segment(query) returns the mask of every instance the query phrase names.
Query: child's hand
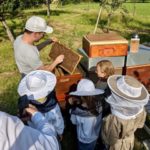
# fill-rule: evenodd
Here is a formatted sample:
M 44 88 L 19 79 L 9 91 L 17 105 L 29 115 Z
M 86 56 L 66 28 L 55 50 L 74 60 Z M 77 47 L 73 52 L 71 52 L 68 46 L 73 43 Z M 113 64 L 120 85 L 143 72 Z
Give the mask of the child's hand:
M 71 105 L 73 105 L 73 99 L 71 97 L 68 99 L 68 103 Z
M 36 112 L 38 112 L 37 108 L 34 106 L 30 104 L 29 103 L 29 107 L 25 108 L 26 113 L 30 115 L 31 116 Z

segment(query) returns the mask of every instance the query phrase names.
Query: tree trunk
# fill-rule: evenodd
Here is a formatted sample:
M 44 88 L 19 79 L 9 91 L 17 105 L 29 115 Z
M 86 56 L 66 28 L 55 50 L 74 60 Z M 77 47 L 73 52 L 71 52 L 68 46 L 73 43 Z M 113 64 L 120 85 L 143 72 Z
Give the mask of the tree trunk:
M 94 31 L 93 30 L 94 35 L 96 32 L 99 21 L 99 20 L 101 16 L 102 10 L 102 6 L 100 6 L 100 7 L 97 19 Z
M 12 43 L 14 42 L 14 37 L 12 33 L 5 20 L 3 19 L 1 20 L 3 27 L 4 27 L 7 34 L 9 38 Z
M 133 12 L 133 18 L 135 16 L 136 10 L 136 0 L 134 1 Z
M 51 0 L 46 0 L 47 8 L 47 16 L 50 16 L 50 6 Z
M 107 29 L 107 33 L 109 33 L 109 29 L 112 17 L 114 13 L 112 9 L 111 10 L 111 11 L 108 15 L 106 28 Z

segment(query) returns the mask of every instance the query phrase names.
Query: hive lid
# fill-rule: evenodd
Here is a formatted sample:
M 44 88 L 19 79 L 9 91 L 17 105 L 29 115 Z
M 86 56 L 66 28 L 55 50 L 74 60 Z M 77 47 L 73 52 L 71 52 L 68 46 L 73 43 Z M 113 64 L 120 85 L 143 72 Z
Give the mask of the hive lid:
M 96 44 L 100 45 L 103 44 L 101 45 L 106 44 L 128 44 L 128 41 L 120 35 L 115 32 L 109 32 L 109 33 L 93 34 L 89 34 L 84 36 L 84 37 L 90 44 L 91 45 L 96 45 Z
M 62 44 L 61 44 L 57 42 L 55 42 L 52 46 L 51 51 L 50 49 L 49 58 L 50 56 L 53 60 L 58 56 L 62 54 L 64 55 L 64 60 L 60 65 L 64 70 L 70 74 L 73 74 L 82 57 L 81 55 L 74 51 L 68 48 Z

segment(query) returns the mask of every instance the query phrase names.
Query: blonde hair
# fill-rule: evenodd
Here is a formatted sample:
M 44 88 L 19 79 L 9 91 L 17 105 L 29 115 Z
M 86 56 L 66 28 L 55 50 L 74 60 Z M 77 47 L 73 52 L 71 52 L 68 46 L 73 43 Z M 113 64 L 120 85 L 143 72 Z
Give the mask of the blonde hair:
M 102 60 L 97 63 L 97 67 L 100 67 L 101 71 L 102 72 L 106 74 L 105 78 L 107 79 L 108 77 L 114 74 L 115 74 L 115 70 L 113 65 L 111 61 L 107 60 Z

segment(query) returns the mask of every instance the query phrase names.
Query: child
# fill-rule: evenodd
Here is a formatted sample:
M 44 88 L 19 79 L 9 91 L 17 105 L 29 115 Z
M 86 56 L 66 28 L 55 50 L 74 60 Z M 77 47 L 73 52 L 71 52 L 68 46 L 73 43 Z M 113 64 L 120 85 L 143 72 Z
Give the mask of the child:
M 109 150 L 132 150 L 134 145 L 134 133 L 137 129 L 138 128 L 142 128 L 144 125 L 146 114 L 146 113 L 144 109 L 144 105 L 146 105 L 149 99 L 149 95 L 147 90 L 146 89 L 139 81 L 132 77 L 131 76 L 113 75 L 108 78 L 108 85 L 112 94 L 105 100 L 110 104 L 111 108 L 111 114 L 107 116 L 107 117 L 103 119 L 102 132 L 102 137 Z
M 114 66 L 113 66 L 112 62 L 111 62 L 108 60 L 103 60 L 99 62 L 98 62 L 96 67 L 96 71 L 97 75 L 99 78 L 99 79 L 96 84 L 96 86 L 95 84 L 96 88 L 103 89 L 105 91 L 104 94 L 97 96 L 96 97 L 97 104 L 99 107 L 98 106 L 99 110 L 98 109 L 99 113 L 102 113 L 103 116 L 105 116 L 110 112 L 109 110 L 109 106 L 105 101 L 105 97 L 109 96 L 110 95 L 110 91 L 108 87 L 107 82 L 108 77 L 114 74 L 115 72 Z
M 71 122 L 76 125 L 77 130 L 78 146 L 78 150 L 94 150 L 96 142 L 98 137 L 101 124 L 102 115 L 97 112 L 96 110 L 95 99 L 95 95 L 98 95 L 103 93 L 105 91 L 98 89 L 96 89 L 92 81 L 87 79 L 81 79 L 77 86 L 77 90 L 73 92 L 72 92 L 68 95 L 72 95 L 72 96 L 69 100 L 70 104 L 74 105 L 74 107 L 70 110 L 71 116 Z
M 18 87 L 18 92 L 21 97 L 19 102 L 19 106 L 20 110 L 24 107 L 28 107 L 29 103 L 30 104 L 36 107 L 39 111 L 43 113 L 43 114 L 46 118 L 54 127 L 56 131 L 60 138 L 62 138 L 62 136 L 64 128 L 64 123 L 62 115 L 58 104 L 57 101 L 54 89 L 56 84 L 56 78 L 54 74 L 50 72 L 42 70 L 35 70 L 37 71 L 33 71 L 26 75 L 21 81 Z M 32 121 L 28 121 L 28 125 L 32 127 L 34 127 L 34 123 Z
M 99 79 L 97 83 L 96 84 L 96 88 L 103 89 L 104 91 L 107 87 L 107 81 L 108 77 L 114 74 L 115 72 L 114 66 L 113 66 L 112 62 L 111 62 L 108 60 L 103 60 L 99 62 L 98 61 L 96 68 L 96 72 Z
M 48 122 L 46 118 L 39 112 L 37 110 L 30 107 L 29 107 L 25 109 L 26 113 L 27 113 L 30 115 L 31 119 L 35 124 L 35 128 L 32 128 L 28 126 L 25 126 L 21 120 L 18 117 L 10 115 L 6 113 L 0 111 L 0 150 L 50 150 L 59 150 L 59 147 L 58 142 L 55 135 L 55 130 L 52 124 Z M 42 121 L 42 125 L 41 123 Z
M 102 118 L 108 115 L 109 113 L 110 115 L 110 108 L 109 104 L 105 101 L 105 98 L 109 96 L 111 94 L 107 84 L 107 80 L 109 76 L 113 75 L 115 72 L 114 66 L 113 65 L 111 61 L 107 60 L 102 60 L 98 62 L 96 68 L 96 72 L 99 79 L 96 84 L 96 88 L 103 89 L 105 91 L 104 94 L 103 94 L 96 96 L 96 102 L 98 107 L 97 111 L 100 113 L 102 113 Z M 97 141 L 99 141 L 96 143 L 98 143 L 97 145 L 98 149 L 102 149 L 101 150 L 105 149 L 105 145 L 103 143 L 100 134 L 99 137 Z

